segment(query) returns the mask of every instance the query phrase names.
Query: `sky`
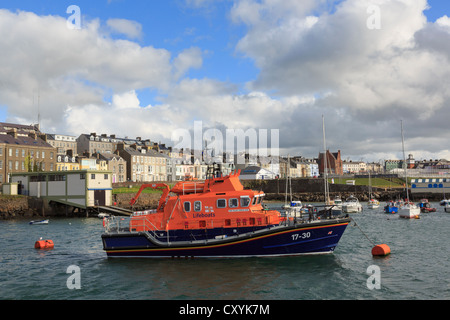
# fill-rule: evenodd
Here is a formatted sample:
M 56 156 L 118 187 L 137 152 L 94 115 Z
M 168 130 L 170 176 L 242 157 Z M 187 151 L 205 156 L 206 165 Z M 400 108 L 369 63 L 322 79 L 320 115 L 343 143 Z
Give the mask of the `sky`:
M 121 137 L 140 137 L 179 148 L 186 132 L 194 136 L 195 127 L 201 126 L 202 139 L 209 137 L 205 132 L 220 132 L 225 150 L 227 130 L 256 133 L 261 137 L 268 136 L 268 142 L 258 141 L 281 155 L 316 157 L 323 148 L 322 118 L 325 124 L 326 147 L 333 152 L 341 150 L 342 159 L 373 161 L 402 158 L 401 121 L 405 140 L 405 152 L 417 159 L 450 159 L 450 86 L 450 2 L 445 0 L 155 0 L 69 0 L 22 0 L 10 1 L 0 0 L 0 121 L 24 124 L 40 123 L 42 132 L 78 136 L 83 133 L 114 134 Z M 220 134 L 210 141 L 219 141 Z

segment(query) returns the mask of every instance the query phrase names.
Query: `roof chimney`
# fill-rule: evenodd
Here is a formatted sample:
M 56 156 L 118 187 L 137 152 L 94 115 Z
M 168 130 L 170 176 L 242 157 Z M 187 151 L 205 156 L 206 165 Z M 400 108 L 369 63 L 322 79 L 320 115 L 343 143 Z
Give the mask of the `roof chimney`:
M 17 138 L 17 129 L 15 128 L 13 128 L 6 133 L 14 137 L 15 138 Z

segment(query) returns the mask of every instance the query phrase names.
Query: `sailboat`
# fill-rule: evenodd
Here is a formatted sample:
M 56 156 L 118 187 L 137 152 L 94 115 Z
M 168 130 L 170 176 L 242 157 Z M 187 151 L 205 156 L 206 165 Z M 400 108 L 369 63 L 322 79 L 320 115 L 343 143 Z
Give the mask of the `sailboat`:
M 292 200 L 292 181 L 290 171 L 290 155 L 288 155 L 287 165 L 286 167 L 287 171 L 286 178 L 285 204 L 282 207 L 285 211 L 288 217 L 301 217 L 303 206 L 301 201 L 299 200 Z M 288 205 L 287 198 L 288 189 L 288 185 L 289 183 L 289 187 L 290 201 Z
M 404 144 L 403 126 L 403 122 L 401 120 L 401 127 L 402 143 L 403 159 L 404 159 L 403 163 L 405 174 L 406 197 L 406 200 L 404 205 L 398 209 L 398 213 L 401 218 L 407 218 L 409 219 L 414 218 L 418 218 L 420 214 L 420 208 L 411 202 L 409 198 L 408 186 L 407 169 Z
M 342 213 L 342 201 L 340 198 L 336 199 L 332 202 L 330 199 L 329 193 L 328 170 L 328 162 L 326 142 L 325 131 L 325 127 L 324 116 L 322 115 L 323 138 L 324 158 L 324 184 L 325 206 L 325 210 L 327 210 L 331 208 L 331 213 L 334 215 L 338 215 Z
M 373 198 L 372 195 L 372 188 L 370 172 L 369 173 L 369 198 L 368 203 L 367 205 L 369 209 L 375 209 L 379 207 L 380 205 L 379 201 L 378 200 Z

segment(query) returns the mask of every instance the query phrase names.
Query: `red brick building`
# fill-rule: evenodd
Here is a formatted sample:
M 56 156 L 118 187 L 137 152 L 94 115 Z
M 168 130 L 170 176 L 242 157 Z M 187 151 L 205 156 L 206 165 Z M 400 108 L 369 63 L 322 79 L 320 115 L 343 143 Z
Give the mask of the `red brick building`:
M 344 175 L 343 174 L 343 163 L 341 159 L 341 153 L 339 149 L 338 152 L 332 153 L 328 150 L 327 151 L 327 164 L 328 174 Z M 319 153 L 318 163 L 319 167 L 319 173 L 323 175 L 325 162 L 324 161 L 324 153 Z

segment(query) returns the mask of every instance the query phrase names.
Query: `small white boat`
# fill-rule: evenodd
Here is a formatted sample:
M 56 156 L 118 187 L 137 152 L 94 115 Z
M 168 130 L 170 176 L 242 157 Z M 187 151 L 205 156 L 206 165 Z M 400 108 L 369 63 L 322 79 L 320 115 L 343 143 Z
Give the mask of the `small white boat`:
M 380 204 L 378 200 L 374 199 L 371 199 L 369 200 L 367 205 L 369 209 L 374 209 L 379 208 Z
M 335 206 L 341 209 L 342 207 L 343 202 L 341 198 L 340 197 L 336 197 L 333 201 L 334 206 Z
M 285 206 L 284 207 L 284 208 L 289 216 L 296 217 L 301 216 L 303 206 L 301 201 L 297 200 L 298 201 L 291 201 L 289 205 Z
M 440 201 L 440 206 L 445 206 L 450 205 L 450 200 L 444 199 Z
M 345 213 L 357 213 L 362 212 L 363 209 L 362 206 L 359 201 L 355 196 L 351 195 L 351 196 L 346 199 L 346 200 L 342 205 L 342 211 Z
M 333 215 L 334 213 L 334 215 L 342 213 L 342 206 L 343 202 L 341 198 L 339 197 L 337 197 L 332 201 L 333 207 L 331 209 Z
M 408 202 L 398 209 L 398 213 L 401 218 L 405 218 L 410 219 L 418 218 L 421 212 L 420 207 L 410 202 Z
M 48 224 L 49 222 L 49 221 L 47 218 L 46 220 L 34 221 L 30 221 L 29 224 L 32 225 L 41 225 Z
M 110 214 L 106 213 L 99 213 L 97 217 L 100 219 L 107 218 L 111 217 L 110 216 Z

